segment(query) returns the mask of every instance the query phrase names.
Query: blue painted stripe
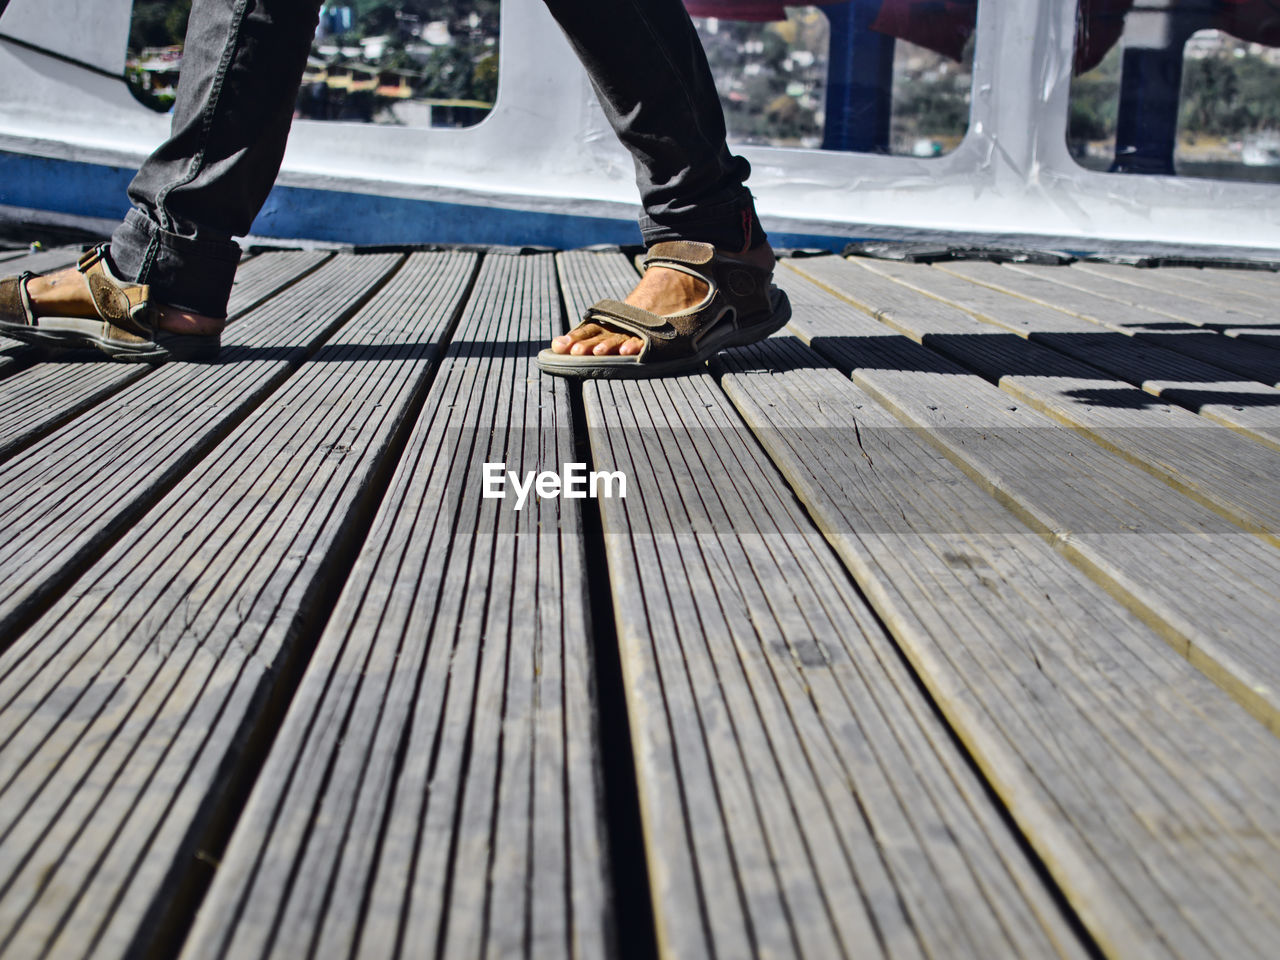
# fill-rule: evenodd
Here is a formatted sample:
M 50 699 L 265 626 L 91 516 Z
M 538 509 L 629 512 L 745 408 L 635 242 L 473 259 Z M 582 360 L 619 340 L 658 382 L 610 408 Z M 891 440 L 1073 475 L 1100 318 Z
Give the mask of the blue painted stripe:
M 302 239 L 358 244 L 466 243 L 470 244 L 537 245 L 568 249 L 597 244 L 639 244 L 641 235 L 634 221 L 548 212 L 532 212 L 504 208 L 277 185 L 252 226 L 254 235 L 285 239 Z M 129 169 L 0 151 L 0 203 L 73 215 L 114 219 L 122 218 L 130 207 L 125 193 L 135 171 Z M 774 246 L 839 250 L 857 237 L 771 233 Z

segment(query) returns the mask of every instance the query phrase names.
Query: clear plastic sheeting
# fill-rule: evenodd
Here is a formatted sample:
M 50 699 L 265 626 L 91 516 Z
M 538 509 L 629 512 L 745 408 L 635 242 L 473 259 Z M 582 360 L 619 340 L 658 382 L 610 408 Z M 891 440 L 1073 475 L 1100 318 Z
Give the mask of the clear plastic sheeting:
M 839 241 L 872 238 L 929 239 L 950 231 L 992 243 L 1079 251 L 1147 246 L 1280 250 L 1280 187 L 1271 184 L 1091 170 L 1079 165 L 1067 142 L 1079 10 L 1060 0 L 979 0 L 972 36 L 973 76 L 968 132 L 954 150 L 941 157 L 890 156 L 844 150 L 743 146 L 755 172 L 751 181 L 767 228 L 783 237 Z M 631 161 L 612 136 L 575 58 L 539 0 L 505 0 L 502 11 L 497 105 L 484 121 L 466 129 L 421 129 L 363 126 L 355 137 L 344 122 L 296 122 L 280 183 L 287 185 L 537 212 L 629 219 L 636 213 Z M 12 0 L 0 23 L 0 32 L 94 66 L 90 71 L 0 39 L 0 150 L 120 166 L 134 166 L 164 135 L 162 119 L 132 100 L 122 83 L 101 75 L 122 61 L 131 0 Z M 1131 45 L 1127 19 L 1115 45 Z M 89 27 L 98 43 L 84 42 Z

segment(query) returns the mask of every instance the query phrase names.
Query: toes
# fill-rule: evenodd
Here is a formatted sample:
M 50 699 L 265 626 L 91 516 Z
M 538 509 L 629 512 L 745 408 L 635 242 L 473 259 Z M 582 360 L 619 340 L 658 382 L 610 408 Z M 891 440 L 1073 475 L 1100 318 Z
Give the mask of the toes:
M 570 352 L 574 355 L 580 356 L 598 353 L 597 346 L 604 344 L 614 335 L 605 332 L 601 332 L 595 336 L 579 340 L 572 345 Z
M 583 323 L 566 333 L 556 337 L 552 341 L 552 350 L 558 354 L 572 353 L 579 356 L 586 351 L 572 349 L 577 345 L 584 343 L 591 343 L 607 332 L 603 327 L 593 323 Z
M 625 356 L 639 355 L 643 347 L 642 339 L 623 334 L 609 334 L 593 347 L 594 356 L 615 354 Z
M 643 341 L 639 338 L 609 330 L 597 324 L 584 324 L 565 334 L 554 338 L 550 347 L 557 354 L 568 354 L 576 356 L 594 355 L 599 356 L 614 354 L 629 356 L 639 355 L 643 347 Z
M 594 323 L 583 323 L 556 339 L 571 344 L 596 338 L 608 332 L 601 326 Z

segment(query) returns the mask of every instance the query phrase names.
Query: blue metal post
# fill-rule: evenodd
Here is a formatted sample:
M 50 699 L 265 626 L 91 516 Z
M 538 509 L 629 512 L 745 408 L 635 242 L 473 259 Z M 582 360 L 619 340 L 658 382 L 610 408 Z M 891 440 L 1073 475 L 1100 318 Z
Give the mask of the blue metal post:
M 1183 49 L 1180 43 L 1164 49 L 1129 48 L 1124 51 L 1114 159 L 1111 172 L 1173 175 L 1175 171 L 1173 158 L 1177 133 L 1180 88 L 1183 64 Z
M 869 30 L 879 11 L 881 0 L 850 0 L 849 3 L 821 8 L 830 21 L 830 34 L 823 149 L 875 153 L 889 153 L 892 97 L 892 74 L 895 40 L 890 36 Z

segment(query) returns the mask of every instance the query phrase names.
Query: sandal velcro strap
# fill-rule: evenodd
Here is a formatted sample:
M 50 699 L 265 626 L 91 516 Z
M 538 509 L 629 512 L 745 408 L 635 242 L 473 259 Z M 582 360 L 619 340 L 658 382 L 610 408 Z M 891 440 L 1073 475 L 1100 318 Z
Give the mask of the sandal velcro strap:
M 609 299 L 602 299 L 593 305 L 587 312 L 588 320 L 597 315 L 609 323 L 636 335 L 664 339 L 672 339 L 679 333 L 671 318 L 661 316 L 621 301 Z
M 657 261 L 666 260 L 691 266 L 698 266 L 711 263 L 716 258 L 716 248 L 710 244 L 700 242 L 679 240 L 681 241 L 668 241 L 657 243 L 648 249 L 644 262 L 645 266 Z
M 26 282 L 36 275 L 27 270 L 18 276 L 0 280 L 0 317 L 21 317 L 28 326 L 34 324 L 34 315 L 26 288 Z
M 661 316 L 619 301 L 606 299 L 598 302 L 588 309 L 585 319 L 590 322 L 601 322 L 608 327 L 631 334 L 642 339 L 645 344 L 638 358 L 643 361 L 655 361 L 688 355 L 695 350 L 702 338 L 714 328 L 718 327 L 726 312 L 732 312 L 732 308 L 717 311 L 715 315 L 709 315 L 707 309 L 665 316 Z
M 703 280 L 709 284 L 712 295 L 720 290 L 740 313 L 748 315 L 768 310 L 768 294 L 772 272 L 718 251 L 710 244 L 691 241 L 666 241 L 652 246 L 643 262 L 645 269 L 654 265 L 675 269 Z

